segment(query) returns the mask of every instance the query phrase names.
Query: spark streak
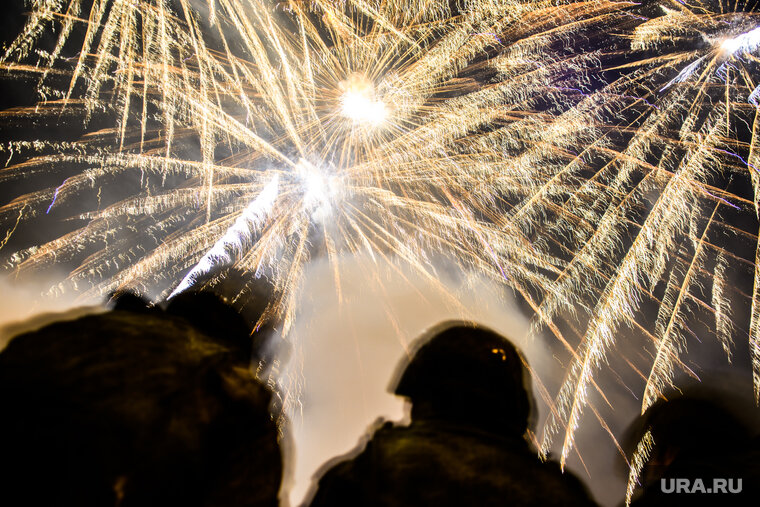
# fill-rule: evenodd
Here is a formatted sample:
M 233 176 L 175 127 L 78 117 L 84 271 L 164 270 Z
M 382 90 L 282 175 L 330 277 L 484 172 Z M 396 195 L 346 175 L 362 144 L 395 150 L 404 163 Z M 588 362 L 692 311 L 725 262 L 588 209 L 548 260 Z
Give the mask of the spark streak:
M 191 287 L 198 277 L 208 273 L 216 266 L 232 264 L 235 256 L 240 257 L 252 240 L 255 233 L 259 230 L 267 215 L 271 211 L 278 193 L 278 177 L 275 175 L 272 181 L 268 183 L 262 191 L 245 209 L 235 222 L 190 271 L 168 297 L 171 298 Z

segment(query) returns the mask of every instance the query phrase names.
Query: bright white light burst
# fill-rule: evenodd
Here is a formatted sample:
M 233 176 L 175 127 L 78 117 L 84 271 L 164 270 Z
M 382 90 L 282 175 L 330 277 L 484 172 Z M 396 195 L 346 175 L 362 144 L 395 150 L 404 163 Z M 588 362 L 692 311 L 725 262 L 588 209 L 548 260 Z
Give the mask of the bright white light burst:
M 337 183 L 335 177 L 331 177 L 322 170 L 302 158 L 295 168 L 296 174 L 303 189 L 303 208 L 306 213 L 311 213 L 311 219 L 315 222 L 321 222 L 329 215 L 332 209 L 331 201 L 334 197 L 337 191 Z
M 362 75 L 354 74 L 345 81 L 341 82 L 340 86 L 345 90 L 341 98 L 341 109 L 342 115 L 356 123 L 374 126 L 380 125 L 386 118 L 388 114 L 385 104 L 376 98 L 373 84 Z

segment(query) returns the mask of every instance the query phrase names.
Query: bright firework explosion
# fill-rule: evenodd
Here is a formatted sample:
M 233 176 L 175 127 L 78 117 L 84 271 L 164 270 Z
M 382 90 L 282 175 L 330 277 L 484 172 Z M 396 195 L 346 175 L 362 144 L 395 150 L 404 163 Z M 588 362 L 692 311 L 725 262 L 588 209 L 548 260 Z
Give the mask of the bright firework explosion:
M 16 71 L 52 73 L 78 23 L 86 27 L 67 89 L 44 87 L 46 112 L 96 115 L 101 108 L 119 112 L 118 126 L 92 133 L 86 142 L 55 146 L 65 152 L 6 168 L 7 178 L 61 162 L 83 165 L 83 169 L 56 187 L 19 198 L 2 210 L 9 219 L 27 220 L 62 205 L 119 173 L 140 173 L 140 194 L 80 215 L 88 225 L 60 239 L 14 257 L 21 271 L 70 258 L 126 221 L 146 217 L 153 246 L 138 253 L 132 241 L 108 246 L 81 262 L 67 281 L 75 286 L 100 280 L 92 289 L 100 294 L 125 286 L 144 287 L 167 270 L 169 284 L 210 251 L 245 270 L 271 276 L 282 298 L 271 306 L 289 327 L 301 268 L 317 248 L 332 257 L 344 251 L 398 256 L 427 274 L 432 268 L 429 252 L 450 252 L 465 265 L 511 280 L 517 288 L 545 287 L 558 261 L 532 244 L 530 236 L 502 214 L 508 197 L 523 197 L 548 176 L 535 168 L 549 148 L 566 157 L 560 136 L 551 132 L 551 146 L 539 148 L 537 139 L 552 120 L 550 106 L 585 67 L 581 57 L 561 58 L 543 54 L 561 36 L 552 32 L 573 17 L 551 6 L 476 1 L 455 13 L 438 2 L 211 2 L 199 13 L 190 2 L 153 2 L 95 2 L 85 23 L 82 2 L 39 2 L 25 32 L 8 51 L 6 61 L 35 47 L 28 41 L 52 23 L 60 24 L 58 40 L 35 68 L 10 66 Z M 614 5 L 577 5 L 577 19 L 592 18 L 614 9 Z M 519 43 L 505 50 L 499 36 L 510 30 Z M 198 160 L 188 156 L 183 140 L 198 143 Z M 209 262 L 203 262 L 187 275 L 186 286 Z M 506 156 L 527 146 L 532 149 L 516 160 Z M 159 186 L 150 180 L 151 173 L 162 179 Z M 256 197 L 273 192 L 274 200 Z
M 645 379 L 643 409 L 658 397 L 678 369 L 691 370 L 680 359 L 695 313 L 714 315 L 715 331 L 729 355 L 733 336 L 743 332 L 732 320 L 728 300 L 741 297 L 727 280 L 739 269 L 757 270 L 739 248 L 727 249 L 725 236 L 756 245 L 756 236 L 728 223 L 727 212 L 753 213 L 757 204 L 732 188 L 734 176 L 757 186 L 755 136 L 757 16 L 733 5 L 676 2 L 640 7 L 627 2 L 368 0 L 314 1 L 214 0 L 207 1 L 37 0 L 24 32 L 7 50 L 3 65 L 13 76 L 39 79 L 40 105 L 3 113 L 5 121 L 75 118 L 91 122 L 87 135 L 67 142 L 42 138 L 6 143 L 12 161 L 0 174 L 3 183 L 45 175 L 58 178 L 50 188 L 32 190 L 0 208 L 7 244 L 13 234 L 47 215 L 74 216 L 76 226 L 50 241 L 6 254 L 8 269 L 22 272 L 60 263 L 72 269 L 60 288 L 105 295 L 116 289 L 162 287 L 164 297 L 185 289 L 214 267 L 226 263 L 271 280 L 277 295 L 264 318 L 281 320 L 285 334 L 293 320 L 302 270 L 312 256 L 326 255 L 340 291 L 339 255 L 358 253 L 406 263 L 433 281 L 439 254 L 515 288 L 535 313 L 535 330 L 549 328 L 572 362 L 555 404 L 544 444 L 563 431 L 562 462 L 568 457 L 584 407 L 604 421 L 587 396 L 590 388 L 602 393 L 594 379 L 623 326 L 632 328 L 648 342 L 646 371 L 625 360 Z M 758 387 L 760 311 L 753 304 L 749 338 Z M 657 319 L 641 317 L 653 305 Z

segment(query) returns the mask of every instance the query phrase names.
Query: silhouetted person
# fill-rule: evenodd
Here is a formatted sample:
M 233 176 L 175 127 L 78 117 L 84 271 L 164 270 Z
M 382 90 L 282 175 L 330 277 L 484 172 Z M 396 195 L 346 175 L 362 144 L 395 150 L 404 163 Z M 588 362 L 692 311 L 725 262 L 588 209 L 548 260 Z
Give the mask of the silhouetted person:
M 403 427 L 387 423 L 379 429 L 358 456 L 335 464 L 320 480 L 311 507 L 354 505 L 371 506 L 573 506 L 594 504 L 581 482 L 569 473 L 563 475 L 555 462 L 541 462 L 526 440 L 532 403 L 528 392 L 529 380 L 521 355 L 507 339 L 491 331 L 473 326 L 450 324 L 419 349 L 401 375 L 395 393 L 411 399 L 411 424 Z
M 118 310 L 59 323 L 14 338 L 0 355 L 0 464 L 0 505 L 149 506 L 275 506 L 282 476 L 282 460 L 277 440 L 277 428 L 270 415 L 271 392 L 255 379 L 234 342 L 211 336 L 185 318 L 160 311 L 144 312 L 138 305 L 130 310 Z M 127 306 L 137 304 L 132 298 Z
M 753 404 L 727 393 L 700 388 L 691 388 L 656 402 L 631 427 L 626 438 L 631 454 L 642 437 L 648 432 L 652 442 L 649 460 L 642 469 L 639 480 L 642 488 L 634 497 L 632 504 L 637 507 L 674 505 L 705 506 L 733 506 L 756 505 L 760 504 L 760 448 L 757 436 L 758 409 Z

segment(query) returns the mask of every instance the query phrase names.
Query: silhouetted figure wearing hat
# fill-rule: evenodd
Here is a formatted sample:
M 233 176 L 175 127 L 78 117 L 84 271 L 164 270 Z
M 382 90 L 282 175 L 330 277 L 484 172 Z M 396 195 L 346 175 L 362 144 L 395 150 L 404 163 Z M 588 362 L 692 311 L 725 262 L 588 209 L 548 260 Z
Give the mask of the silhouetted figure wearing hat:
M 698 506 L 734 506 L 757 505 L 760 501 L 760 441 L 758 435 L 760 415 L 751 400 L 744 400 L 732 393 L 695 386 L 676 393 L 669 393 L 666 399 L 659 400 L 632 424 L 625 439 L 631 454 L 640 440 L 647 434 L 650 439 L 649 459 L 640 473 L 639 482 L 641 489 L 633 498 L 632 505 L 638 507 L 681 505 Z M 745 384 L 747 392 L 752 387 Z
M 275 506 L 282 476 L 282 459 L 277 440 L 278 431 L 269 411 L 271 392 L 254 378 L 249 367 L 251 347 L 239 336 L 213 336 L 212 321 L 200 314 L 197 326 L 192 320 L 156 309 L 147 311 L 133 298 L 127 298 L 118 310 L 51 325 L 14 338 L 0 355 L 0 463 L 0 505 L 131 506 Z M 203 313 L 204 307 L 185 301 L 192 308 Z M 228 326 L 232 334 L 247 332 Z M 217 315 L 228 315 L 216 307 Z
M 464 325 L 449 325 L 420 347 L 401 376 L 394 393 L 411 399 L 411 424 L 402 427 L 387 423 L 379 429 L 358 456 L 335 464 L 321 477 L 311 507 L 352 505 L 373 506 L 504 506 L 567 506 L 594 505 L 582 483 L 569 473 L 562 474 L 557 463 L 540 461 L 525 439 L 531 412 L 531 399 L 528 394 L 529 380 L 520 354 L 506 338 L 486 329 Z

